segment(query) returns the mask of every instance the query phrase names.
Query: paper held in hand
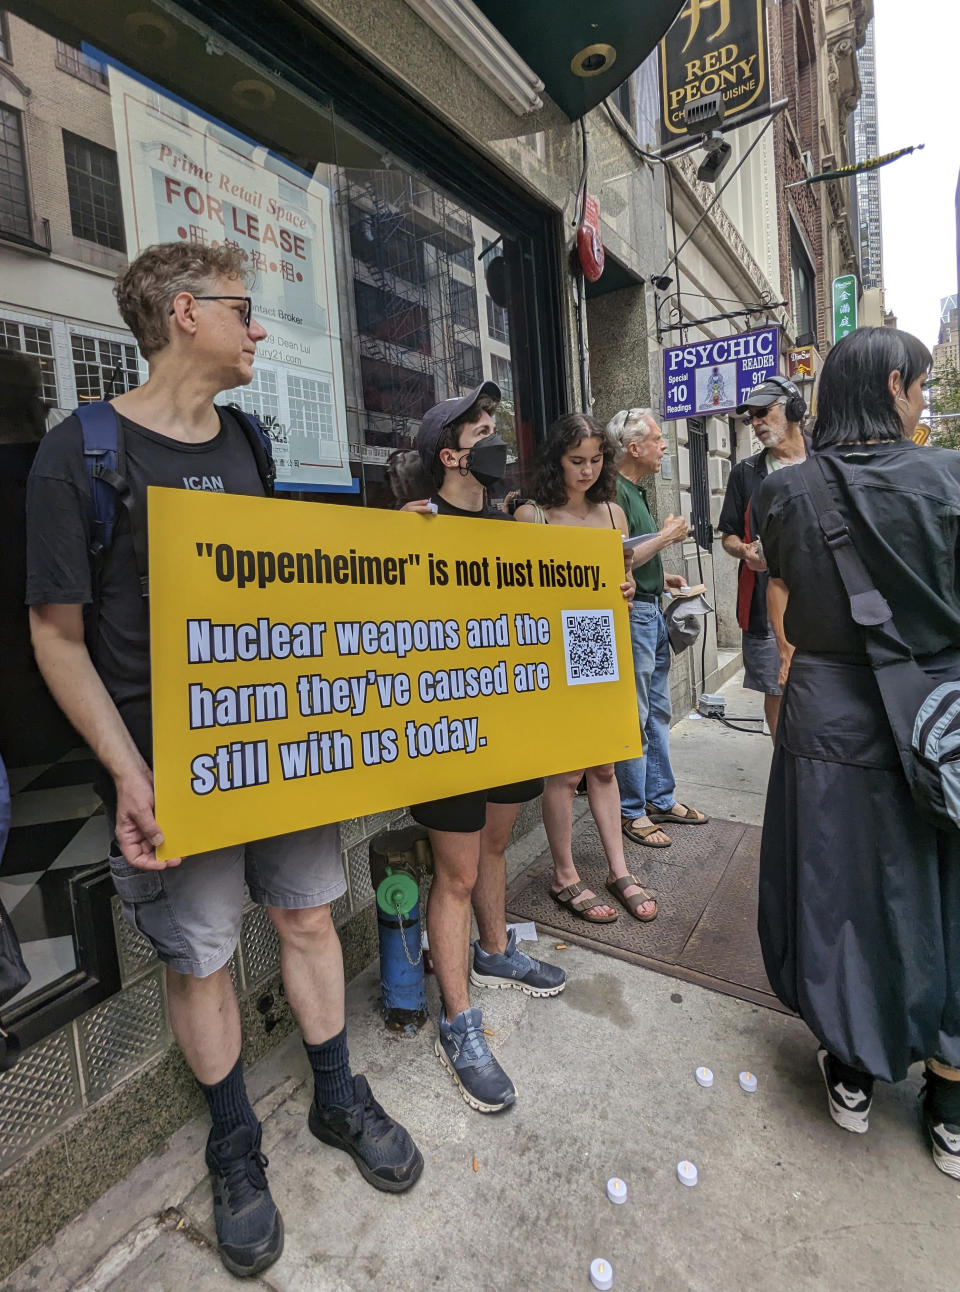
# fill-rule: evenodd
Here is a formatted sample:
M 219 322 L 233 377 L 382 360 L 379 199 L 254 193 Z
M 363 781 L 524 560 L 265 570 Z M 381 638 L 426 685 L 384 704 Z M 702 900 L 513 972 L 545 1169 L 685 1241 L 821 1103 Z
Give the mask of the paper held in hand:
M 660 533 L 654 533 L 624 538 L 622 542 L 624 552 L 632 551 L 634 554 L 633 565 L 640 565 L 651 559 L 660 549 Z

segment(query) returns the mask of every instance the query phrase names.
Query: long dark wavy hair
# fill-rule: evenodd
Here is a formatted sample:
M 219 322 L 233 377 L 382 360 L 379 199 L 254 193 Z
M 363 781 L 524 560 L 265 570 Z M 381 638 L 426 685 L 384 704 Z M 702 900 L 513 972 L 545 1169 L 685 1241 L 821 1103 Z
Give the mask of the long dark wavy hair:
M 900 440 L 904 432 L 894 399 L 889 390 L 888 381 L 891 371 L 900 372 L 904 392 L 931 369 L 933 359 L 926 347 L 912 334 L 892 328 L 864 327 L 851 332 L 832 348 L 823 365 L 818 388 L 816 421 L 812 433 L 813 448 L 817 450 L 839 444 Z
M 578 446 L 583 440 L 593 437 L 598 439 L 602 447 L 603 461 L 600 474 L 585 496 L 592 504 L 613 501 L 616 496 L 615 448 L 611 439 L 588 415 L 577 413 L 562 415 L 552 425 L 540 452 L 537 474 L 533 492 L 537 503 L 546 508 L 563 507 L 568 500 L 561 459 L 567 451 Z

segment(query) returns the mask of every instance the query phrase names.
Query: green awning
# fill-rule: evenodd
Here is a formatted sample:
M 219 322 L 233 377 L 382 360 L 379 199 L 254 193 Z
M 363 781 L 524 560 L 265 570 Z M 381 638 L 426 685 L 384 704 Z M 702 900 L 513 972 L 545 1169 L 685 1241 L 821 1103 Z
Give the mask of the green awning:
M 594 107 L 621 84 L 655 48 L 682 8 L 685 0 L 583 0 L 576 4 L 569 0 L 475 0 L 478 6 L 544 83 L 548 94 L 573 121 Z

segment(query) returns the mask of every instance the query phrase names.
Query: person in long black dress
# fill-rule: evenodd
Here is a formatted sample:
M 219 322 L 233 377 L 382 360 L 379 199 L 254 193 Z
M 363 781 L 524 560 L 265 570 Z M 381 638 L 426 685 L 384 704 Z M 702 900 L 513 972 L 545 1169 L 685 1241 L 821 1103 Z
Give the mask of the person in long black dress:
M 778 998 L 798 1012 L 822 1045 L 818 1056 L 833 1121 L 848 1131 L 866 1132 L 874 1080 L 901 1081 L 912 1063 L 924 1060 L 923 1121 L 937 1167 L 960 1179 L 960 831 L 938 832 L 916 813 L 864 643 L 800 474 L 805 468 L 791 467 L 767 478 L 757 495 L 757 526 L 771 577 L 771 596 L 783 607 L 782 674 L 788 678 L 769 784 L 761 849 L 759 931 L 766 970 Z M 931 355 L 916 338 L 894 329 L 862 328 L 840 341 L 826 358 L 820 381 L 813 448 L 826 464 L 830 490 L 870 575 L 891 606 L 896 627 L 931 680 L 931 686 L 960 677 L 960 453 L 917 445 L 911 438 L 921 416 Z

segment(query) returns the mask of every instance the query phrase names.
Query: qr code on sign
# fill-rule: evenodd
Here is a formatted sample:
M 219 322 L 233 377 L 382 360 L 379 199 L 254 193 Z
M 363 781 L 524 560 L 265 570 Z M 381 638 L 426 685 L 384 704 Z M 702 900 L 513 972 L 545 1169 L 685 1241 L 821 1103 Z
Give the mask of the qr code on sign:
M 616 681 L 619 677 L 613 614 L 610 610 L 562 611 L 563 636 L 568 685 Z

